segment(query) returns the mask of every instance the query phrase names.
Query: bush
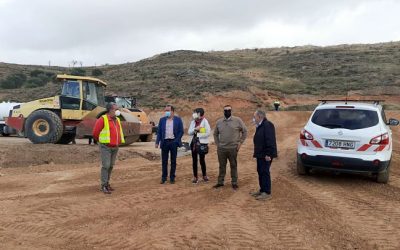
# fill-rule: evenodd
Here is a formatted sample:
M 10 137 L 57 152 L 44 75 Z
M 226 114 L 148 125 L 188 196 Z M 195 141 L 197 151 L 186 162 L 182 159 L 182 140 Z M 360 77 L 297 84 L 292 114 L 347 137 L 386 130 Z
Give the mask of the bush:
M 32 77 L 36 77 L 42 74 L 45 74 L 45 72 L 41 70 L 34 70 L 30 72 L 30 76 Z
M 6 79 L 1 81 L 0 86 L 5 89 L 11 89 L 20 88 L 25 82 L 27 78 L 23 73 L 14 73 L 16 74 L 9 75 Z
M 86 74 L 86 70 L 85 70 L 81 68 L 72 68 L 70 72 L 71 75 L 80 76 L 85 76 Z
M 94 76 L 98 76 L 103 75 L 103 72 L 99 69 L 95 68 L 97 69 L 93 69 L 91 75 Z
M 47 84 L 47 81 L 48 83 L 50 79 L 46 76 L 46 75 L 42 74 L 37 77 L 31 77 L 25 85 L 25 87 L 29 88 L 43 86 Z

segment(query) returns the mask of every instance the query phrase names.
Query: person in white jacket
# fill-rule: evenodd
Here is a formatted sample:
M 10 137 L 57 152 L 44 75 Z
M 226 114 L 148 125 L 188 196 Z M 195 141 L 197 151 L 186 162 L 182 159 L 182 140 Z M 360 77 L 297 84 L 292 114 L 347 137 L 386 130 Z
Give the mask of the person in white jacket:
M 191 183 L 198 184 L 198 158 L 200 159 L 200 163 L 204 182 L 208 182 L 209 180 L 207 176 L 206 169 L 205 155 L 208 153 L 208 149 L 209 137 L 211 133 L 211 129 L 208 120 L 204 116 L 204 108 L 196 108 L 193 113 L 193 119 L 190 124 L 188 131 L 188 134 L 192 136 L 192 139 L 190 144 L 192 156 L 193 164 L 193 173 L 194 177 Z

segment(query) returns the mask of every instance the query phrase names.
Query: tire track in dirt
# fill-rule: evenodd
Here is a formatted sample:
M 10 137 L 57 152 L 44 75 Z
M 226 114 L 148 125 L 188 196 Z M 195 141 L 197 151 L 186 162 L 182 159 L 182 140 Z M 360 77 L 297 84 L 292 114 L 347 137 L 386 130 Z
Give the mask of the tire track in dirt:
M 332 185 L 328 183 L 324 185 L 318 180 L 314 180 L 307 176 L 299 176 L 291 172 L 283 174 L 283 175 L 300 189 L 313 197 L 317 200 L 325 204 L 339 212 L 342 216 L 354 230 L 374 244 L 376 247 L 388 249 L 398 249 L 399 245 L 398 239 L 400 238 L 399 227 L 392 224 L 388 224 L 384 214 L 386 209 L 379 210 L 386 206 L 393 207 L 393 202 L 379 205 L 380 206 L 372 206 L 365 201 L 371 196 L 366 192 L 362 192 L 366 199 L 365 199 L 348 190 L 344 189 L 340 184 Z M 400 215 L 398 211 L 394 212 L 392 210 L 391 215 L 395 217 L 398 226 Z M 377 196 L 373 196 L 373 202 L 377 200 Z M 378 204 L 383 201 L 381 200 L 375 203 Z M 294 169 L 294 162 L 291 168 Z M 380 217 L 376 217 L 378 213 Z

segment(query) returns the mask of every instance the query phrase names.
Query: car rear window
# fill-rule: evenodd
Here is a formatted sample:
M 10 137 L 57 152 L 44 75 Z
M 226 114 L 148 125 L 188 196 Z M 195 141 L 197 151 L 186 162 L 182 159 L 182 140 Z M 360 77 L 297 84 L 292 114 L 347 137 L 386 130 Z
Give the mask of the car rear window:
M 312 118 L 312 122 L 315 124 L 323 127 L 332 129 L 337 128 L 343 128 L 353 130 L 358 129 L 362 129 L 374 126 L 378 124 L 379 120 L 378 115 L 376 111 L 365 110 L 349 109 L 320 109 L 316 110 Z

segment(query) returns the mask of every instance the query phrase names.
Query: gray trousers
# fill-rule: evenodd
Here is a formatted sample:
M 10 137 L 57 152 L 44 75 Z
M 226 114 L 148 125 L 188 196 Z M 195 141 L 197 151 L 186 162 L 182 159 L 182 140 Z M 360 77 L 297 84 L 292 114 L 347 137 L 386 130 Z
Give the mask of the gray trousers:
M 103 144 L 99 144 L 102 164 L 100 178 L 102 187 L 109 184 L 111 173 L 115 164 L 116 159 L 118 151 L 118 147 L 109 147 Z
M 237 155 L 238 153 L 236 148 L 228 148 L 230 149 L 224 148 L 218 148 L 217 151 L 219 163 L 219 170 L 218 183 L 220 184 L 224 184 L 224 180 L 226 173 L 226 169 L 227 161 L 229 160 L 231 172 L 231 183 L 233 184 L 237 184 L 238 180 L 237 161 Z

